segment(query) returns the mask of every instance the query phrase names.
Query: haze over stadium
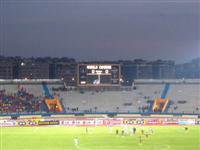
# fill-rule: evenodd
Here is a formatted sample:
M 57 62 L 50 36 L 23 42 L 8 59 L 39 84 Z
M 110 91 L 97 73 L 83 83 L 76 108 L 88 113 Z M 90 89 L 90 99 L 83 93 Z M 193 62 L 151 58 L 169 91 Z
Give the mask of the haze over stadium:
M 1 1 L 1 28 L 0 45 L 1 55 L 10 56 L 54 56 L 61 57 L 63 56 L 72 57 L 80 61 L 106 60 L 123 60 L 139 58 L 150 60 L 163 59 L 167 59 L 174 60 L 178 63 L 183 63 L 200 56 L 200 28 L 199 30 L 200 22 L 199 16 L 200 12 L 200 4 L 198 0 L 135 0 L 92 0 L 73 0 L 75 1 L 67 0 L 22 0 L 18 1 L 8 0 Z
M 62 0 L 0 0 L 0 150 L 134 150 L 200 150 L 200 1 L 195 0 Z

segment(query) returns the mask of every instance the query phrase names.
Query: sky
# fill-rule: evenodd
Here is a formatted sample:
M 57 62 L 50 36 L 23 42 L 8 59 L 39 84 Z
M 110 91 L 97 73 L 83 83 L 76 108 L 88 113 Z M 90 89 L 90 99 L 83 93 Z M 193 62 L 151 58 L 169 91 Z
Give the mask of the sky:
M 132 60 L 138 58 L 150 60 L 164 59 L 167 60 L 174 60 L 178 63 L 187 62 L 194 58 L 200 57 L 200 0 L 0 0 L 0 54 L 7 56 L 16 56 L 29 57 L 33 56 L 72 57 L 79 61 L 110 60 Z

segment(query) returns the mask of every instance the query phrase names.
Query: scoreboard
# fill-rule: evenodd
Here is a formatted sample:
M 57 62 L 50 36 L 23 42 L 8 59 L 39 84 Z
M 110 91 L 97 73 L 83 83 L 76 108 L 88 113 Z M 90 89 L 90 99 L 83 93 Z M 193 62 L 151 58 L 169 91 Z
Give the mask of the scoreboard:
M 79 64 L 78 67 L 77 79 L 78 84 L 76 85 L 81 86 L 107 86 L 120 85 L 120 79 L 121 71 L 120 64 Z

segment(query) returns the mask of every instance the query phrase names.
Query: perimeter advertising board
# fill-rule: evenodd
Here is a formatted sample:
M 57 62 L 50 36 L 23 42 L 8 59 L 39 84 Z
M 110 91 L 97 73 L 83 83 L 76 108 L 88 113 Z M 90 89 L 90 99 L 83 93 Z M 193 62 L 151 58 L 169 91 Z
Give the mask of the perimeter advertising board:
M 8 126 L 12 127 L 10 126 L 16 126 L 16 122 L 13 120 L 0 120 L 0 127 L 10 127 Z
M 55 120 L 48 118 L 50 119 L 32 120 L 21 119 L 19 120 L 0 120 L 0 127 L 4 127 L 19 126 L 50 126 L 54 125 L 69 126 L 111 126 L 130 125 L 200 125 L 200 119 L 192 119 L 172 118 L 64 118 Z
M 195 119 L 178 119 L 178 124 L 181 125 L 195 125 Z
M 76 119 L 71 118 L 69 119 L 61 120 L 60 123 L 60 125 L 69 126 L 110 126 L 121 125 L 122 123 L 122 119 L 118 118 L 120 119 L 106 119 L 96 118 Z

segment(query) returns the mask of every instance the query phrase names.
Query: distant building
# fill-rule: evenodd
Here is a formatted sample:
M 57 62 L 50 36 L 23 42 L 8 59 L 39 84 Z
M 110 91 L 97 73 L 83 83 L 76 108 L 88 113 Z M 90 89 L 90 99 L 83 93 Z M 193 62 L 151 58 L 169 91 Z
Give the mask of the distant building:
M 152 64 L 144 60 L 141 59 L 137 59 L 133 61 L 127 61 L 121 62 L 122 64 L 122 76 L 124 81 L 124 85 L 131 85 L 134 79 L 151 79 L 152 77 Z
M 138 64 L 136 64 L 136 79 L 152 79 L 152 64 L 148 63 L 144 62 L 146 63 Z
M 0 60 L 0 79 L 13 79 L 13 66 L 12 62 L 11 62 L 4 60 Z
M 21 79 L 48 79 L 49 77 L 49 63 L 45 62 L 40 62 L 33 60 L 27 59 L 29 60 L 24 60 L 19 66 L 18 71 L 20 72 L 18 72 L 20 80 Z
M 167 61 L 160 60 L 152 62 L 152 67 L 153 79 L 174 79 L 175 77 L 175 63 L 172 61 Z
M 175 63 L 172 61 L 164 61 L 160 60 L 152 62 L 149 62 L 141 59 L 137 59 L 133 61 L 125 61 L 121 62 L 122 64 L 122 74 L 124 82 L 124 85 L 131 85 L 134 79 L 171 79 L 175 78 Z
M 180 64 L 176 65 L 176 78 L 186 78 L 191 79 L 196 78 L 200 78 L 200 58 L 196 59 L 195 59 L 188 63 Z
M 62 58 L 40 57 L 36 58 L 6 57 L 0 56 L 0 79 L 26 79 L 24 78 L 31 79 L 63 79 L 68 86 L 77 86 L 77 67 L 79 63 L 74 60 L 76 59 L 64 57 Z M 170 61 L 158 60 L 152 62 L 140 59 L 136 59 L 133 61 L 112 61 L 84 62 L 84 64 L 120 64 L 121 71 L 120 80 L 124 85 L 131 85 L 135 79 L 167 79 L 184 78 L 188 78 L 192 79 L 196 78 L 200 78 L 200 58 L 197 58 L 188 63 L 180 64 L 175 65 L 175 61 Z
M 65 81 L 68 86 L 74 86 L 76 85 L 77 63 L 75 62 L 60 62 L 56 63 L 50 63 L 49 66 L 49 78 L 52 79 L 61 79 Z
M 128 85 L 126 86 L 131 85 L 132 85 L 134 79 L 136 79 L 137 75 L 136 68 L 137 68 L 135 64 L 134 63 L 130 61 L 125 61 L 127 62 L 121 62 L 121 68 L 123 83 L 123 85 Z

